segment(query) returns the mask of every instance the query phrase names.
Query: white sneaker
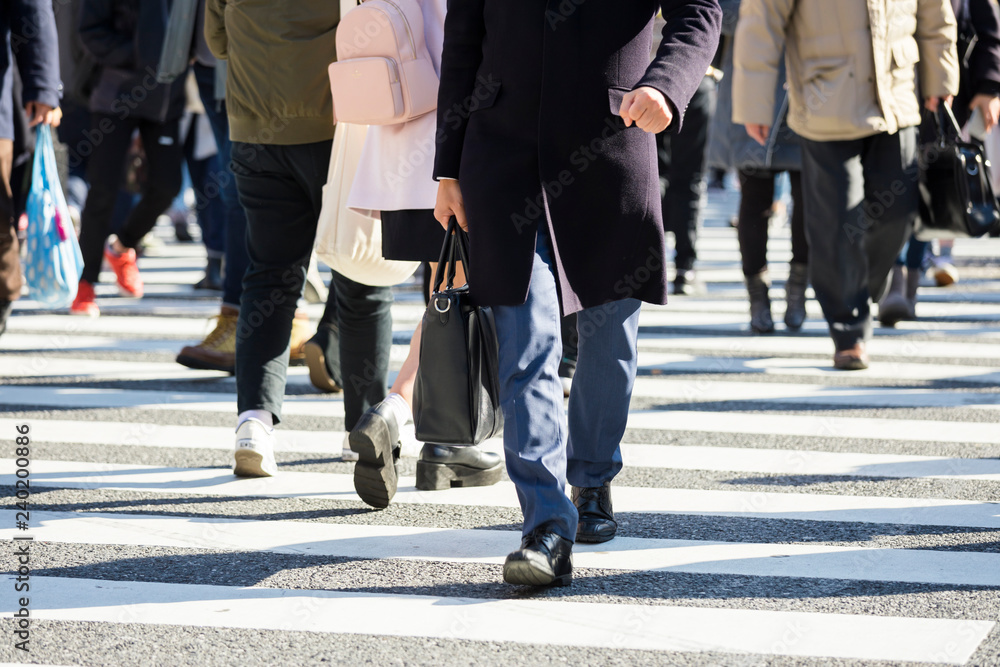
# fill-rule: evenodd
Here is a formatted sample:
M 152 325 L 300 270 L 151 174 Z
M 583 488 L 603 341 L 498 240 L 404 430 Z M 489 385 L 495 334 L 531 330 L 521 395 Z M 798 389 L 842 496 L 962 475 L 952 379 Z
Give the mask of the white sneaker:
M 233 471 L 236 476 L 243 477 L 263 477 L 272 476 L 277 473 L 277 468 L 273 453 L 275 437 L 273 429 L 256 419 L 251 418 L 243 422 L 236 431 L 235 465 Z
M 350 448 L 349 439 L 349 432 L 345 434 L 342 446 L 342 461 L 347 462 L 355 462 L 359 460 L 359 454 Z

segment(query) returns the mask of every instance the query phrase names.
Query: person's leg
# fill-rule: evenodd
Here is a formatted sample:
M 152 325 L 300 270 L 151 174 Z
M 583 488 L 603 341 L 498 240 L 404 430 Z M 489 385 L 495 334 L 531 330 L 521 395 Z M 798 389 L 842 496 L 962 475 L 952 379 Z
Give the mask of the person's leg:
M 236 183 L 230 164 L 232 157 L 232 145 L 229 135 L 228 115 L 225 100 L 215 100 L 215 69 L 196 64 L 194 69 L 203 103 L 217 143 L 219 160 L 219 171 L 208 176 L 215 183 L 225 211 L 223 296 L 222 305 L 239 308 L 244 275 L 249 264 L 246 239 L 247 231 L 247 218 L 239 199 Z
M 675 282 L 679 288 L 688 286 L 686 273 L 692 270 L 697 259 L 696 242 L 703 195 L 706 164 L 706 151 L 710 121 L 715 105 L 715 82 L 709 77 L 704 77 L 685 114 L 684 128 L 679 134 L 671 135 L 664 132 L 661 136 L 665 149 L 669 154 L 669 164 L 666 175 L 667 185 L 663 201 L 663 216 L 666 230 L 675 233 L 675 262 L 678 278 Z
M 565 494 L 566 476 L 566 430 L 563 423 L 565 413 L 563 394 L 557 371 L 562 354 L 561 333 L 561 315 L 547 231 L 542 226 L 539 230 L 527 301 L 519 306 L 500 306 L 493 308 L 499 343 L 500 398 L 505 420 L 504 444 L 508 474 L 515 485 L 524 519 L 522 534 L 527 535 L 543 524 L 550 523 L 553 531 L 570 542 L 575 541 L 578 521 L 577 509 Z
M 391 307 L 393 300 L 391 288 L 362 285 L 333 271 L 333 290 L 336 294 L 339 329 L 339 353 L 344 395 L 345 415 L 345 430 L 351 431 L 359 419 L 369 408 L 383 400 L 387 395 L 389 357 L 392 343 L 392 326 Z
M 774 329 L 769 293 L 770 281 L 767 264 L 767 249 L 769 222 L 773 210 L 775 193 L 775 173 L 768 171 L 752 172 L 748 170 L 739 170 L 741 193 L 737 231 L 745 284 L 747 289 L 750 311 L 750 328 L 755 333 L 772 333 Z
M 19 298 L 23 283 L 19 255 L 19 248 L 14 217 L 14 210 L 9 181 L 13 158 L 13 141 L 9 139 L 0 139 L 0 335 L 6 328 L 6 321 L 11 309 L 11 303 Z
M 784 320 L 787 330 L 794 332 L 799 331 L 806 320 L 806 292 L 808 285 L 808 273 L 809 249 L 804 226 L 804 210 L 801 177 L 801 171 L 788 171 L 792 200 L 792 213 L 790 222 L 791 232 L 792 257 L 789 267 L 789 277 L 785 284 L 786 306 Z
M 89 157 L 87 171 L 90 187 L 81 217 L 81 232 L 79 240 L 84 263 L 82 279 L 93 285 L 98 281 L 104 254 L 104 247 L 110 230 L 111 220 L 125 168 L 125 160 L 137 121 L 129 118 L 120 121 L 117 116 L 94 114 L 92 121 L 93 135 L 96 139 L 88 146 L 93 150 Z
M 873 300 L 878 301 L 884 294 L 890 272 L 910 234 L 918 211 L 919 200 L 917 154 L 917 128 L 910 127 L 893 134 L 879 134 L 865 140 L 865 151 L 862 156 L 865 196 L 865 209 L 868 221 L 864 245 L 867 256 L 869 291 Z
M 864 176 L 862 168 L 863 141 L 843 141 L 819 142 L 802 139 L 803 159 L 803 192 L 805 223 L 810 255 L 809 270 L 811 282 L 826 319 L 837 351 L 850 350 L 871 336 L 869 297 L 868 262 L 865 245 L 866 235 L 871 223 L 864 209 Z
M 136 248 L 143 237 L 155 226 L 158 216 L 166 211 L 181 188 L 182 178 L 183 145 L 179 141 L 179 119 L 161 123 L 139 121 L 139 129 L 147 159 L 147 183 L 141 198 L 130 213 L 123 228 L 118 235 L 118 240 L 124 248 Z M 120 250 L 116 244 L 115 249 Z
M 609 483 L 622 468 L 620 443 L 626 427 L 631 396 L 637 368 L 637 345 L 640 302 L 635 299 L 625 299 L 578 312 L 579 354 L 574 389 L 569 400 L 569 426 L 567 450 L 567 480 L 575 487 L 598 487 Z
M 739 178 L 741 193 L 737 230 L 744 277 L 756 276 L 767 269 L 767 259 L 766 254 L 768 238 L 768 224 L 774 200 L 775 174 L 769 171 L 750 172 L 745 170 L 739 170 Z
M 315 234 L 323 177 L 315 177 L 316 184 L 305 182 L 302 171 L 316 171 L 310 162 L 322 160 L 323 150 L 328 162 L 331 141 L 301 146 L 282 146 L 234 143 L 232 167 L 235 173 L 241 203 L 247 214 L 248 227 L 247 242 L 251 264 L 245 276 L 237 329 L 236 370 L 239 414 L 256 409 L 272 414 L 274 423 L 279 422 L 286 380 L 291 328 L 297 301 L 301 295 Z M 300 167 L 298 161 L 308 163 Z
M 809 262 L 809 247 L 805 227 L 805 211 L 801 171 L 788 171 L 791 189 L 793 210 L 790 223 L 792 252 L 791 265 L 807 266 Z

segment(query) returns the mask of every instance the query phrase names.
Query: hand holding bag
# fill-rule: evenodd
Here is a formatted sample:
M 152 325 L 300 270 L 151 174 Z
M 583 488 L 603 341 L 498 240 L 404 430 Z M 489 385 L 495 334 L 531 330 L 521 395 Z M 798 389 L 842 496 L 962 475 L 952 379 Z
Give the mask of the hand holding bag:
M 447 288 L 433 293 L 421 324 L 420 361 L 414 385 L 413 408 L 416 437 L 418 441 L 448 445 L 477 445 L 502 431 L 503 421 L 499 400 L 498 346 L 493 314 L 489 308 L 469 304 L 469 286 L 454 287 L 456 262 L 460 259 L 469 272 L 465 239 L 459 232 L 456 220 L 452 217 L 441 253 L 434 285 L 439 287 L 447 269 Z
M 979 237 L 1000 228 L 1000 212 L 990 179 L 990 164 L 980 143 L 962 141 L 960 128 L 952 111 L 946 104 L 941 104 L 935 118 L 937 137 L 933 143 L 924 144 L 920 150 L 920 212 L 915 232 L 918 240 L 925 241 L 937 238 Z
M 36 128 L 36 142 L 31 185 L 27 202 L 28 226 L 26 244 L 25 277 L 32 299 L 52 308 L 67 308 L 75 298 L 83 268 L 83 259 L 59 179 L 50 127 L 42 124 Z

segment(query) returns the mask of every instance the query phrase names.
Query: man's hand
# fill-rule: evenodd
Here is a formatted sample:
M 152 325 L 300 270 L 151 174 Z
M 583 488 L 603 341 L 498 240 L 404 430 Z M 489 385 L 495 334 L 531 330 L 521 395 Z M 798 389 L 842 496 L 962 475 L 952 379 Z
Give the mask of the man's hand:
M 944 97 L 929 97 L 925 99 L 925 108 L 932 112 L 937 112 L 941 101 L 951 107 L 953 99 L 953 95 L 948 95 Z
M 633 124 L 646 132 L 655 134 L 663 131 L 672 123 L 673 115 L 670 105 L 662 93 L 654 88 L 644 86 L 630 92 L 624 96 L 619 112 L 627 127 Z
M 31 127 L 40 124 L 50 125 L 53 127 L 58 127 L 61 121 L 62 113 L 60 108 L 54 108 L 44 103 L 36 101 L 30 101 L 25 104 L 25 112 Z
M 766 144 L 769 138 L 771 128 L 769 125 L 755 124 L 747 124 L 745 127 L 747 134 L 759 144 L 763 146 Z
M 970 109 L 974 110 L 978 108 L 982 113 L 985 125 L 985 129 L 987 133 L 1000 122 L 1000 96 L 980 93 L 976 95 L 972 100 L 970 104 Z
M 464 207 L 464 202 L 458 181 L 449 179 L 441 179 L 439 183 L 434 215 L 441 225 L 446 229 L 452 216 L 456 217 L 459 227 L 464 231 L 468 232 L 468 223 Z

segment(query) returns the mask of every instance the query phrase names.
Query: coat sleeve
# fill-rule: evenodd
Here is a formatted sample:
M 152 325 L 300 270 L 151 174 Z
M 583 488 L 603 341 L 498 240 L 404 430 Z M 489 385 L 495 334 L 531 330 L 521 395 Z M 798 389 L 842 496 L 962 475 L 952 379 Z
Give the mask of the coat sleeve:
M 960 74 L 956 45 L 957 35 L 957 24 L 950 0 L 918 0 L 917 15 L 917 27 L 914 35 L 919 49 L 919 57 L 918 70 L 922 94 L 927 97 L 940 97 L 957 94 L 959 90 Z
M 476 76 L 482 60 L 483 41 L 485 36 L 484 0 L 448 0 L 445 29 L 437 112 L 438 124 L 435 161 L 433 174 L 436 181 L 442 178 L 458 179 L 465 134 L 469 118 L 468 105 L 476 85 Z
M 722 12 L 718 0 L 660 0 L 662 15 L 666 22 L 662 32 L 662 40 L 654 58 L 643 77 L 633 88 L 648 86 L 660 91 L 673 106 L 676 117 L 669 130 L 676 133 L 682 126 L 683 114 L 699 86 L 717 50 L 721 31 Z
M 796 0 L 744 0 L 741 6 L 734 42 L 733 99 L 733 122 L 741 125 L 754 124 L 770 126 L 774 122 L 775 112 L 775 91 L 779 81 L 781 61 L 783 57 L 788 23 Z
M 59 70 L 58 41 L 52 4 L 49 0 L 8 0 L 11 14 L 11 45 L 21 77 L 23 88 L 22 98 L 24 102 L 41 102 L 54 108 L 60 105 L 61 84 Z
M 969 68 L 973 94 L 981 94 L 1000 95 L 1000 5 L 994 0 L 970 0 L 969 7 L 971 24 L 975 26 L 977 41 L 972 53 Z
M 226 4 L 226 0 L 207 0 L 204 27 L 206 42 L 215 57 L 222 60 L 228 59 L 228 39 L 226 31 L 224 17 Z
M 135 67 L 135 45 L 131 35 L 124 35 L 115 30 L 113 12 L 114 0 L 84 0 L 82 7 L 79 28 L 79 37 L 84 48 L 99 65 L 112 67 L 127 68 Z

